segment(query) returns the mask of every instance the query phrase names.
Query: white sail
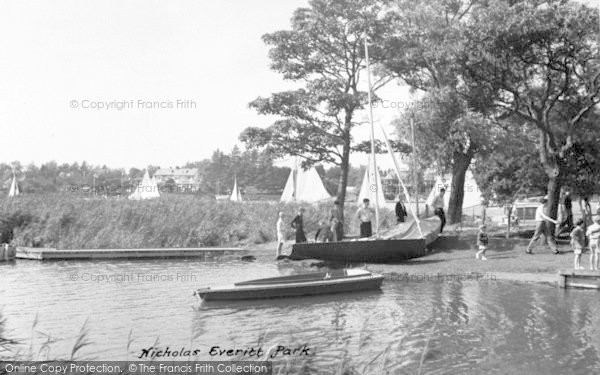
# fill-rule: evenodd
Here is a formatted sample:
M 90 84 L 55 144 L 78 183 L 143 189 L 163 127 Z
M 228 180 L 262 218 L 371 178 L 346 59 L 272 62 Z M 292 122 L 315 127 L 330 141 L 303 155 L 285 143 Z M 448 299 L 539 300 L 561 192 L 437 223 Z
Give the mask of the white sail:
M 311 168 L 305 171 L 299 168 L 297 171 L 292 170 L 287 181 L 282 195 L 280 201 L 285 202 L 291 202 L 295 201 L 299 202 L 314 203 L 330 199 L 331 197 L 325 188 L 321 179 L 316 169 Z
M 129 197 L 130 200 L 140 200 L 156 198 L 160 197 L 159 190 L 155 179 L 150 177 L 147 169 L 142 180 Z
M 464 183 L 463 209 L 481 205 L 483 200 L 480 191 L 472 173 L 471 170 L 467 170 Z M 427 205 L 431 207 L 436 195 L 439 194 L 441 188 L 445 188 L 444 205 L 446 211 L 448 207 L 452 189 L 452 182 L 450 179 L 446 179 L 440 176 L 437 176 L 433 187 L 427 199 Z
M 242 202 L 242 196 L 237 184 L 237 179 L 235 176 L 234 181 L 234 185 L 230 199 L 231 201 Z
M 468 208 L 476 207 L 481 205 L 483 201 L 480 190 L 471 171 L 472 170 L 467 170 L 465 178 L 464 186 L 463 209 Z
M 290 173 L 280 199 L 281 202 L 293 202 L 295 199 L 295 193 L 296 187 L 295 189 L 296 184 L 295 181 L 295 170 L 292 169 Z
M 9 190 L 8 197 L 14 197 L 20 194 L 15 174 L 13 177 L 11 185 Z
M 374 171 L 374 164 L 370 155 L 367 168 L 366 168 L 361 187 L 357 200 L 358 203 L 361 203 L 365 198 L 369 199 L 372 205 L 375 205 L 376 197 L 380 205 L 385 203 L 385 198 L 383 192 L 381 180 L 379 170 L 376 174 Z

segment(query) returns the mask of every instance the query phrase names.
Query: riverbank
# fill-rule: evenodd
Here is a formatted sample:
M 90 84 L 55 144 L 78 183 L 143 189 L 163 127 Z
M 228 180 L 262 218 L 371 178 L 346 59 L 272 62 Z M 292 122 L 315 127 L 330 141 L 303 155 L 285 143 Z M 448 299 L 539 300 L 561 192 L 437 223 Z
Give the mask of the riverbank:
M 526 238 L 512 238 L 508 239 L 492 234 L 486 255 L 487 261 L 476 259 L 476 230 L 464 230 L 460 232 L 450 231 L 446 233 L 430 246 L 430 250 L 425 256 L 394 264 L 368 264 L 367 268 L 371 271 L 384 274 L 388 280 L 411 282 L 440 281 L 458 279 L 503 280 L 524 282 L 555 283 L 558 279 L 557 273 L 559 269 L 568 269 L 573 267 L 573 253 L 569 245 L 563 241 L 559 241 L 560 254 L 556 255 L 540 240 L 532 255 L 524 253 L 530 240 Z M 260 261 L 272 261 L 275 253 L 276 243 L 268 243 L 246 249 Z M 317 260 L 292 261 L 284 260 L 297 268 L 309 271 L 319 267 L 338 266 Z M 288 241 L 284 247 L 284 254 L 290 254 L 293 241 Z M 582 266 L 588 267 L 588 254 L 583 254 L 581 262 Z
M 0 199 L 0 231 L 1 241 L 8 241 L 11 236 L 17 246 L 34 247 L 47 247 L 59 249 L 164 248 L 228 247 L 251 246 L 276 240 L 276 224 L 279 212 L 284 212 L 284 220 L 290 223 L 301 205 L 275 202 L 243 202 L 218 201 L 191 195 L 164 195 L 158 199 L 142 201 L 132 201 L 124 199 L 87 198 L 65 194 L 20 196 L 16 199 Z M 319 221 L 329 219 L 331 203 L 320 205 L 302 205 L 305 209 L 304 222 L 306 231 L 313 234 L 318 228 Z M 381 228 L 388 228 L 395 223 L 394 214 L 388 210 L 381 210 Z M 349 205 L 344 210 L 350 227 L 357 228 L 358 224 L 354 214 L 356 208 Z

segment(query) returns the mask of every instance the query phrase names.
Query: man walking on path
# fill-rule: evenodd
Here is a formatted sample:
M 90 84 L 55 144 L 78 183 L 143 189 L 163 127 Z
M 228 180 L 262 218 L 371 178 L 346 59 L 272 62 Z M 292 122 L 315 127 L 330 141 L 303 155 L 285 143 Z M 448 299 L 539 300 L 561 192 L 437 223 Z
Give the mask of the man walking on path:
M 374 215 L 373 210 L 369 206 L 369 198 L 365 198 L 363 201 L 363 206 L 358 209 L 356 215 L 360 222 L 360 237 L 363 238 L 372 236 L 372 226 L 371 222 Z
M 305 210 L 304 208 L 300 208 L 298 212 L 298 214 L 293 220 L 291 223 L 291 227 L 295 229 L 296 233 L 296 243 L 302 243 L 307 242 L 303 227 L 303 214 Z
M 440 234 L 442 232 L 446 222 L 444 210 L 444 202 L 445 188 L 441 188 L 439 194 L 435 196 L 434 201 L 433 199 L 432 205 L 434 209 L 434 214 L 440 218 L 441 222 Z
M 546 205 L 548 201 L 546 197 L 545 197 L 540 200 L 540 205 L 537 207 L 535 215 L 536 226 L 534 234 L 527 248 L 526 253 L 528 254 L 532 254 L 532 249 L 541 236 L 541 234 L 545 236 L 547 242 L 554 254 L 559 254 L 556 241 L 553 232 L 550 227 L 549 222 L 553 223 L 556 225 L 560 223 L 558 221 L 550 217 L 545 214 Z

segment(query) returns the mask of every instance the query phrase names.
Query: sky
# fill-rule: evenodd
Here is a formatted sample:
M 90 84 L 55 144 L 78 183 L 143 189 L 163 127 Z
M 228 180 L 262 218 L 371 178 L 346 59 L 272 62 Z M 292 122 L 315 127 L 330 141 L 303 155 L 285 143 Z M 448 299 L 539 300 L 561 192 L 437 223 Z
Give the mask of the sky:
M 238 135 L 248 126 L 267 126 L 275 119 L 259 115 L 247 106 L 256 97 L 296 87 L 269 69 L 268 48 L 261 40 L 262 34 L 289 28 L 291 15 L 296 8 L 307 5 L 307 0 L 184 0 L 176 1 L 156 0 L 100 1 L 78 0 L 3 0 L 0 5 L 0 50 L 4 51 L 0 64 L 0 162 L 41 163 L 54 160 L 60 163 L 86 162 L 115 168 L 144 167 L 148 165 L 176 166 L 210 157 L 216 148 L 229 152 L 239 142 Z M 374 121 L 388 124 L 398 113 L 391 102 L 406 103 L 412 101 L 406 88 L 391 82 L 378 95 L 388 102 L 388 108 L 375 108 Z M 365 139 L 368 135 L 368 124 L 356 130 L 355 137 Z M 355 156 L 352 164 L 365 164 L 364 156 Z M 366 113 L 361 113 L 358 118 L 366 120 Z

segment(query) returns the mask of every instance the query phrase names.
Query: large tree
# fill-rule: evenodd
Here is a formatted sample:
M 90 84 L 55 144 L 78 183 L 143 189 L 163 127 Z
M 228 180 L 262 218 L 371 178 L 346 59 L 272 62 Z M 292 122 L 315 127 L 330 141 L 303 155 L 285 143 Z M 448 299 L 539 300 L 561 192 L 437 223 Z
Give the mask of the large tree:
M 300 8 L 295 11 L 291 21 L 291 30 L 277 31 L 263 36 L 263 41 L 271 47 L 269 54 L 272 69 L 282 74 L 284 79 L 296 82 L 303 87 L 297 89 L 273 94 L 267 98 L 260 97 L 249 104 L 261 114 L 277 116 L 278 120 L 267 128 L 249 127 L 241 134 L 240 139 L 251 147 L 265 147 L 276 156 L 291 155 L 301 157 L 303 168 L 320 163 L 329 163 L 340 167 L 341 171 L 337 185 L 337 197 L 342 206 L 342 216 L 348 178 L 350 153 L 355 147 L 351 132 L 359 123 L 356 115 L 365 105 L 367 95 L 365 85 L 360 79 L 365 67 L 363 36 L 373 43 L 385 33 L 386 18 L 377 18 L 380 10 L 378 3 L 372 0 L 310 0 L 308 8 Z M 373 84 L 374 91 L 386 81 L 382 80 Z
M 463 85 L 465 72 L 460 63 L 463 59 L 465 42 L 463 30 L 467 27 L 471 12 L 480 2 L 473 0 L 401 0 L 390 7 L 395 15 L 394 32 L 384 40 L 376 56 L 388 71 L 416 90 L 424 91 L 423 104 L 419 109 L 404 114 L 396 123 L 400 132 L 410 131 L 409 122 L 411 117 L 414 121 L 417 150 L 419 159 L 437 167 L 438 171 L 450 171 L 452 175 L 452 186 L 447 217 L 450 223 L 460 222 L 462 217 L 462 204 L 464 196 L 464 185 L 466 172 L 476 154 L 484 150 L 493 139 L 494 123 L 486 119 L 485 108 L 472 102 L 474 95 Z
M 600 99 L 600 64 L 598 58 L 598 39 L 599 25 L 598 12 L 578 3 L 560 0 L 527 0 L 523 1 L 496 1 L 475 10 L 472 14 L 473 21 L 464 36 L 468 42 L 467 50 L 486 59 L 467 60 L 465 65 L 468 71 L 467 82 L 483 101 L 494 108 L 497 119 L 508 116 L 518 117 L 535 129 L 538 156 L 548 180 L 547 188 L 550 204 L 549 215 L 556 217 L 561 184 L 565 183 L 569 169 L 566 157 L 574 145 L 585 140 L 587 131 L 583 125 Z

